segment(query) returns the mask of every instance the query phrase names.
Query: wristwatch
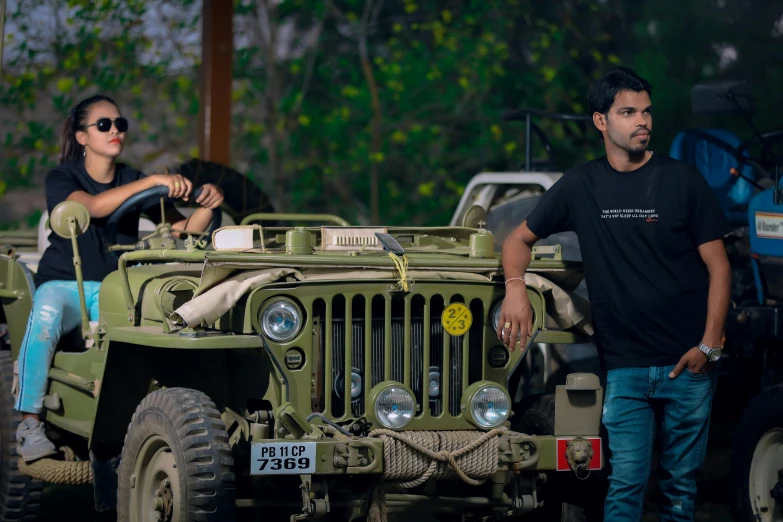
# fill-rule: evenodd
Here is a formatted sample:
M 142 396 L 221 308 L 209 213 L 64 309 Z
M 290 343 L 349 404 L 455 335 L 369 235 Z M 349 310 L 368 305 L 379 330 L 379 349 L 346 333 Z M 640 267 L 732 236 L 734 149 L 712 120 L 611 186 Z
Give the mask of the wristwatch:
M 715 362 L 719 360 L 722 356 L 722 350 L 719 348 L 711 348 L 700 342 L 698 346 L 701 351 L 705 354 L 710 362 Z

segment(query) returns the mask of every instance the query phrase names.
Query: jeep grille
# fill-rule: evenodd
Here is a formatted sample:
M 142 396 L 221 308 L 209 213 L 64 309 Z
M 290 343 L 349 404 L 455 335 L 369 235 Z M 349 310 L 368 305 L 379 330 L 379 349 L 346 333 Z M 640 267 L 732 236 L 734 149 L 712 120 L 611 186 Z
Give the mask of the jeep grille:
M 483 371 L 483 341 L 485 317 L 490 304 L 476 298 L 468 304 L 474 320 L 467 334 L 455 338 L 444 332 L 440 315 L 449 303 L 465 301 L 462 295 L 436 295 L 429 297 L 420 294 L 396 295 L 368 293 L 340 295 L 328 300 L 318 299 L 314 304 L 319 351 L 317 390 L 316 397 L 323 398 L 323 405 L 314 397 L 313 410 L 323 412 L 335 419 L 363 415 L 370 405 L 366 403 L 371 388 L 384 380 L 398 380 L 412 389 L 418 406 L 417 418 L 441 416 L 445 411 L 452 417 L 461 416 L 460 405 L 463 393 L 470 384 L 481 379 Z M 352 370 L 361 377 L 361 392 L 357 397 L 346 398 L 344 377 L 347 367 L 349 376 Z M 440 374 L 440 393 L 427 401 L 430 370 Z M 352 328 L 345 329 L 348 319 Z M 368 332 L 366 324 L 372 325 Z

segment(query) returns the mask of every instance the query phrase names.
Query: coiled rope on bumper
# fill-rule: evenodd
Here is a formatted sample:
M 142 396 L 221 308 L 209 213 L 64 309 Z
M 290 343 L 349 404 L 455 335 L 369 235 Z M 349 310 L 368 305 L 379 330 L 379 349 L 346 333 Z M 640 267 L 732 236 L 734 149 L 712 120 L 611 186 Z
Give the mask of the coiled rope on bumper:
M 430 478 L 445 478 L 454 473 L 466 483 L 476 486 L 483 484 L 497 469 L 498 463 L 497 453 L 498 437 L 508 429 L 497 428 L 476 437 L 476 432 L 455 431 L 451 432 L 421 431 L 399 432 L 382 429 L 374 430 L 368 435 L 384 439 L 384 480 L 396 481 L 393 485 L 404 488 L 411 488 L 422 484 Z
M 448 432 L 426 431 L 399 432 L 383 429 L 372 430 L 368 436 L 381 438 L 384 443 L 384 469 L 383 478 L 371 489 L 368 522 L 384 522 L 388 519 L 384 492 L 384 480 L 397 487 L 412 488 L 422 484 L 431 478 L 447 478 L 455 475 L 468 484 L 475 486 L 481 485 L 498 470 L 498 437 L 506 432 L 508 428 L 500 427 L 484 433 L 477 437 L 475 432 L 456 431 Z
M 72 485 L 91 484 L 93 479 L 91 465 L 90 461 L 77 461 L 75 454 L 71 448 L 64 446 L 60 448 L 64 455 L 64 460 L 59 460 L 48 458 L 38 460 L 30 464 L 25 463 L 21 456 L 18 460 L 18 467 L 20 472 L 47 483 Z

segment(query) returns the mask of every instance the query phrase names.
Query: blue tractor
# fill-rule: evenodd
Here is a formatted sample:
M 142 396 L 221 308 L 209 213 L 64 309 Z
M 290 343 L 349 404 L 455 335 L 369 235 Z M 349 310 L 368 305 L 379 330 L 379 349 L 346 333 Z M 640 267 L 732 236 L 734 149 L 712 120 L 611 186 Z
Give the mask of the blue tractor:
M 728 357 L 721 361 L 721 372 L 744 413 L 735 435 L 732 459 L 735 522 L 783 520 L 783 184 L 780 179 L 783 168 L 783 128 L 761 133 L 752 122 L 753 103 L 747 82 L 723 82 L 697 85 L 692 90 L 692 104 L 694 112 L 701 115 L 733 114 L 746 119 L 753 133 L 752 137 L 744 141 L 725 129 L 694 129 L 681 132 L 672 143 L 670 155 L 698 168 L 717 195 L 734 231 L 725 238 L 733 272 L 732 301 L 726 323 L 724 348 Z

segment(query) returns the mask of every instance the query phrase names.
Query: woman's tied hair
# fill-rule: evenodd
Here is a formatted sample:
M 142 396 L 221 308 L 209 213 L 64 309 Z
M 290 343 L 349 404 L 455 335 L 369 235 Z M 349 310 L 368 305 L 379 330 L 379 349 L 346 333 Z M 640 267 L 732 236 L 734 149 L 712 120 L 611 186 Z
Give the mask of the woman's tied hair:
M 76 132 L 80 131 L 85 129 L 86 121 L 90 108 L 98 102 L 106 101 L 118 107 L 116 102 L 108 96 L 102 95 L 94 95 L 76 104 L 71 110 L 62 130 L 61 143 L 61 152 L 60 163 L 77 160 L 83 156 L 84 152 L 84 148 L 76 139 Z

